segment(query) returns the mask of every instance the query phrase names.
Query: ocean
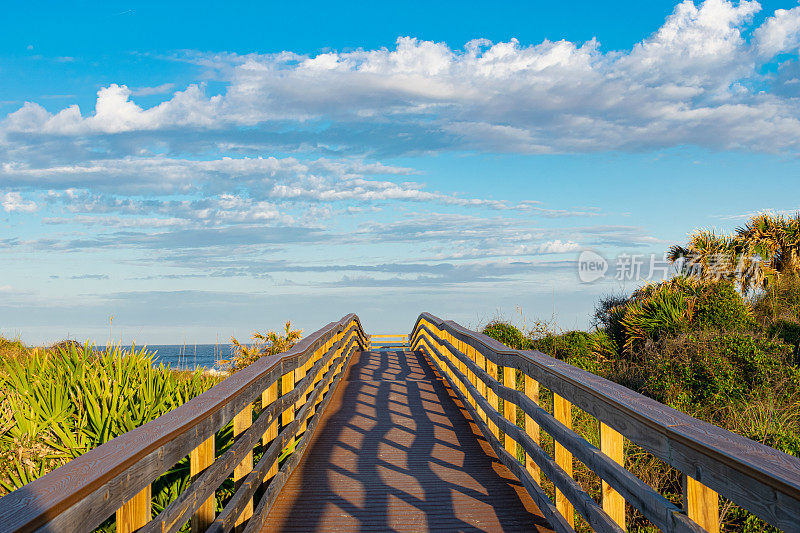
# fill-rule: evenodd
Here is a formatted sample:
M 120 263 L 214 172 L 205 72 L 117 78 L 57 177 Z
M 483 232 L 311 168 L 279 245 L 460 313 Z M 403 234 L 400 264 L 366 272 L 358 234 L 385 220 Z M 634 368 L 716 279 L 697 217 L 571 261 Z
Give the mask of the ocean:
M 147 352 L 157 352 L 154 358 L 154 364 L 163 363 L 172 368 L 184 370 L 192 370 L 199 367 L 214 368 L 220 368 L 215 364 L 221 359 L 228 359 L 231 354 L 231 344 L 188 344 L 184 345 L 146 345 Z M 137 350 L 143 346 L 136 346 Z M 125 349 L 131 349 L 128 345 Z

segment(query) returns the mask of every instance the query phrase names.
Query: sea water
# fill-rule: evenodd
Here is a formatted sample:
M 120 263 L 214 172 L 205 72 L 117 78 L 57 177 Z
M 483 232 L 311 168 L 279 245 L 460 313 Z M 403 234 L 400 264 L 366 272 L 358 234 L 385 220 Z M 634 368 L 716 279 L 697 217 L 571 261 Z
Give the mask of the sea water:
M 161 363 L 174 369 L 187 370 L 203 367 L 209 369 L 219 369 L 218 361 L 231 358 L 232 346 L 227 344 L 181 344 L 179 345 L 156 345 L 136 346 L 137 350 L 144 348 L 150 353 L 155 352 L 154 361 L 155 366 Z

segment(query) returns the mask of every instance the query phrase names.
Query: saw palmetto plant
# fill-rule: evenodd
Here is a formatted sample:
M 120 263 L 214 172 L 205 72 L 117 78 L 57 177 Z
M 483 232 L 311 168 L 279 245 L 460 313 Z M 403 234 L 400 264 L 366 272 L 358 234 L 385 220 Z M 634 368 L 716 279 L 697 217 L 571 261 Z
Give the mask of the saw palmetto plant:
M 755 289 L 764 289 L 773 285 L 783 276 L 800 274 L 800 213 L 790 216 L 768 213 L 761 213 L 751 218 L 732 235 L 718 234 L 713 230 L 701 230 L 692 234 L 686 246 L 671 246 L 669 256 L 672 261 L 682 260 L 683 273 L 704 280 L 735 280 L 745 294 Z
M 21 356 L 4 356 L 0 358 L 0 413 L 4 414 L 0 426 L 0 494 L 15 490 L 89 450 L 162 415 L 214 386 L 220 379 L 200 371 L 180 372 L 152 363 L 155 353 L 142 349 L 123 350 L 113 345 L 101 350 L 66 342 L 53 350 L 33 350 Z M 154 499 L 164 505 L 173 498 L 188 481 L 188 466 L 179 463 L 153 484 Z

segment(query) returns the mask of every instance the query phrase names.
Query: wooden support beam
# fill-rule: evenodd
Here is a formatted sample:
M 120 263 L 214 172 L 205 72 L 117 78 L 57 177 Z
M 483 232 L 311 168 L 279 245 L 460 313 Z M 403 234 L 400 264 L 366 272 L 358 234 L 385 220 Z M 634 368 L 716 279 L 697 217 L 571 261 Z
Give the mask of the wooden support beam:
M 116 531 L 119 533 L 132 533 L 145 526 L 151 519 L 151 485 L 149 485 L 137 494 L 116 511 Z
M 554 394 L 554 418 L 568 428 L 572 428 L 571 403 L 559 395 Z M 555 461 L 571 478 L 573 474 L 573 455 L 556 441 L 555 444 Z M 574 529 L 574 509 L 572 505 L 562 492 L 555 490 L 556 507 L 559 512 L 567 521 Z
M 685 476 L 684 499 L 684 507 L 690 519 L 691 519 L 704 529 L 710 533 L 719 533 L 719 498 L 717 492 L 702 484 L 698 481 L 689 476 Z
M 212 435 L 193 450 L 190 454 L 190 474 L 192 482 L 208 467 L 214 462 L 215 454 L 215 437 Z M 192 516 L 191 521 L 191 532 L 202 532 L 206 531 L 213 521 L 215 516 L 215 499 L 213 495 L 205 501 L 201 505 Z
M 252 425 L 252 404 L 248 404 L 244 409 L 234 416 L 233 426 L 234 438 L 243 433 Z M 241 483 L 248 474 L 252 471 L 253 465 L 252 449 L 247 454 L 240 464 L 234 468 L 234 491 L 238 489 Z M 253 510 L 253 502 L 251 498 L 244 510 L 235 521 L 235 529 L 237 532 L 243 530 L 244 523 L 252 516 Z
M 529 376 L 524 374 L 524 391 L 525 395 L 538 405 L 539 403 L 539 383 Z M 527 413 L 525 416 L 525 433 L 530 436 L 534 443 L 540 444 L 540 430 L 539 426 Z M 531 456 L 526 454 L 526 468 L 535 482 L 540 485 L 541 483 L 541 472 L 539 467 L 533 460 Z
M 516 389 L 516 369 L 509 367 L 503 367 L 503 384 L 507 387 Z M 504 417 L 513 424 L 516 425 L 517 406 L 513 403 L 509 401 L 504 401 Z M 517 451 L 517 442 L 508 435 L 505 435 L 505 448 L 514 458 L 518 458 Z
M 623 435 L 601 422 L 600 421 L 599 426 L 600 447 L 602 452 L 613 460 L 618 464 L 624 466 L 624 440 Z M 625 501 L 623 497 L 605 481 L 602 479 L 602 505 L 603 509 L 622 529 L 626 529 L 625 506 Z
M 271 404 L 278 399 L 277 389 L 278 385 L 277 381 L 262 392 L 262 409 L 266 409 Z M 264 434 L 262 438 L 263 449 L 267 449 L 269 445 L 278 435 L 278 418 L 275 419 Z M 277 460 L 270 468 L 264 478 L 264 482 L 268 481 L 277 474 L 278 468 Z

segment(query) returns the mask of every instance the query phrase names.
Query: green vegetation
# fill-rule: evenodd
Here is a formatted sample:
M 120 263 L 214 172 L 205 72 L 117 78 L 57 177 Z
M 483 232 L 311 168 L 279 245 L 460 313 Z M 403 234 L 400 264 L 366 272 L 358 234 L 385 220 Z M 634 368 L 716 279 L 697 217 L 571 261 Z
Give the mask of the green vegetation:
M 302 336 L 302 330 L 292 330 L 291 321 L 287 321 L 284 326 L 284 331 L 280 333 L 271 330 L 265 334 L 254 332 L 251 337 L 253 343 L 249 345 L 240 343 L 236 338 L 231 337 L 233 348 L 233 357 L 229 360 L 221 360 L 220 364 L 230 373 L 234 373 L 248 366 L 264 355 L 275 355 L 289 350 Z
M 38 478 L 95 447 L 160 416 L 208 390 L 224 378 L 201 370 L 177 371 L 161 365 L 153 366 L 154 353 L 134 348 L 128 353 L 113 345 L 100 350 L 67 340 L 49 348 L 27 348 L 19 341 L 0 338 L 0 497 Z M 234 355 L 227 363 L 228 373 L 237 372 L 261 357 L 286 351 L 300 339 L 302 330 L 293 330 L 287 321 L 283 332 L 253 333 L 253 345 L 244 345 L 233 339 Z M 155 481 L 152 487 L 154 517 L 189 485 L 189 464 L 188 456 L 172 467 Z M 233 442 L 232 423 L 216 433 L 216 454 L 221 455 Z M 221 509 L 234 490 L 230 478 L 216 491 L 217 511 Z M 107 532 L 115 529 L 113 520 L 108 520 L 100 529 Z M 263 452 L 260 446 L 254 450 L 254 461 L 258 460 Z
M 595 309 L 594 331 L 557 332 L 550 328 L 518 329 L 511 324 L 494 320 L 482 332 L 516 348 L 535 349 L 618 383 L 689 414 L 800 458 L 800 231 L 800 216 L 789 218 L 761 214 L 753 218 L 733 236 L 721 237 L 707 231 L 695 233 L 686 247 L 672 247 L 673 259 L 689 257 L 695 266 L 674 279 L 641 287 L 628 296 L 612 295 L 602 298 Z M 681 476 L 671 467 L 631 443 L 626 443 L 626 468 L 680 506 Z M 721 498 L 720 507 L 724 528 L 729 531 L 777 531 L 748 512 Z M 576 408 L 573 412 L 573 428 L 591 442 L 597 445 L 597 421 Z M 575 477 L 588 492 L 599 500 L 600 488 L 597 477 L 576 461 Z M 649 531 L 653 528 L 631 508 L 627 511 L 631 531 Z M 544 407 L 551 403 L 553 395 L 544 389 L 540 397 Z M 543 433 L 542 446 L 552 452 L 552 439 Z M 729 266 L 720 276 L 719 263 Z
M 114 346 L 99 350 L 68 341 L 49 349 L 28 349 L 19 342 L 0 339 L 0 470 L 0 496 L 16 489 L 117 436 L 154 419 L 214 386 L 221 379 L 198 370 L 193 372 L 175 371 L 160 365 L 153 367 L 153 354 L 144 349 L 132 349 L 129 354 Z M 189 470 L 188 459 L 184 459 L 169 470 L 153 484 L 153 507 L 156 512 L 164 508 L 187 485 Z M 229 429 L 218 434 L 218 449 L 224 449 L 232 443 L 232 433 Z M 109 522 L 103 529 L 113 529 L 113 524 Z M 226 486 L 218 495 L 224 498 Z

